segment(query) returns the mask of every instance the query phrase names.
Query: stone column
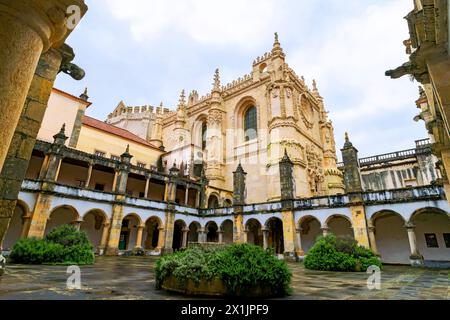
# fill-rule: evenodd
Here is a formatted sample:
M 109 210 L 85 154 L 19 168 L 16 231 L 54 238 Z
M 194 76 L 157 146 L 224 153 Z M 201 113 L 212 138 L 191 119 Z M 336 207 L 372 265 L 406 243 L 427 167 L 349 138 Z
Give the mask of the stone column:
M 263 246 L 264 250 L 267 250 L 269 247 L 269 230 L 265 228 L 263 230 L 262 228 L 263 236 Z
M 1 85 L 0 91 L 0 139 L 2 143 L 0 147 L 0 168 L 2 168 L 28 92 L 39 58 L 43 52 L 47 52 L 52 47 L 60 47 L 71 31 L 67 27 L 67 7 L 74 4 L 80 8 L 81 17 L 88 10 L 83 1 L 79 0 L 0 0 L 0 71 L 0 81 Z
M 184 249 L 188 247 L 188 235 L 189 229 L 187 228 L 183 228 L 182 233 L 183 231 L 182 247 Z
M 218 239 L 219 244 L 223 244 L 223 236 L 224 232 L 223 231 L 219 231 L 218 233 L 219 239 L 219 241 Z
M 23 223 L 22 227 L 21 234 L 20 238 L 23 239 L 27 237 L 27 233 L 29 229 L 31 221 L 31 215 L 29 212 L 27 215 L 23 217 Z
M 140 225 L 139 227 L 138 225 L 137 231 L 136 242 L 135 249 L 141 249 L 143 248 L 142 244 L 143 236 L 143 231 L 145 227 L 144 225 Z
M 302 246 L 302 242 L 301 235 L 302 230 L 303 229 L 299 228 L 297 229 L 296 230 L 296 255 L 300 257 L 305 255 L 305 253 Z
M 283 211 L 282 214 L 283 233 L 284 245 L 284 253 L 285 259 L 296 260 L 296 249 L 295 245 L 296 241 L 296 227 L 294 213 L 293 211 Z
M 188 206 L 189 196 L 189 188 L 187 185 L 185 193 L 185 205 Z
M 86 180 L 85 187 L 86 189 L 89 188 L 89 187 L 91 180 L 93 168 L 93 164 L 91 162 L 89 165 L 87 178 Z
M 166 202 L 168 201 L 169 193 L 169 184 L 167 180 L 165 183 L 164 197 L 164 201 Z
M 200 208 L 200 190 L 196 190 L 196 199 L 195 206 L 197 209 Z
M 150 177 L 146 177 L 146 182 L 144 194 L 144 198 L 148 198 L 149 187 L 150 183 Z
M 73 221 L 72 224 L 75 228 L 76 230 L 80 231 L 81 227 L 81 225 L 83 222 L 83 220 L 75 220 L 77 221 Z
M 207 240 L 205 228 L 200 228 L 198 231 L 198 239 L 199 243 L 206 243 L 206 239 Z
M 368 229 L 368 233 L 371 250 L 375 253 L 373 254 L 380 255 L 378 251 L 376 240 L 375 232 L 375 228 L 373 225 L 369 224 Z
M 328 236 L 330 232 L 330 228 L 329 230 L 328 226 L 323 226 L 325 227 L 321 228 L 322 233 L 324 237 Z
M 419 266 L 423 265 L 423 257 L 420 253 L 417 246 L 417 241 L 415 231 L 416 226 L 413 223 L 410 222 L 406 223 L 405 228 L 407 229 L 408 237 L 409 242 L 411 251 L 410 261 L 412 266 Z
M 162 226 L 158 228 L 159 236 L 158 234 L 158 239 L 157 250 L 161 252 L 162 253 L 164 246 L 165 241 L 165 237 L 164 226 L 163 228 Z
M 173 253 L 173 237 L 174 233 L 175 217 L 175 208 L 173 204 L 169 204 L 168 208 L 166 212 L 165 221 L 164 237 L 165 241 L 164 242 L 164 246 L 162 249 L 162 254 L 169 254 Z
M 244 233 L 244 240 L 243 240 L 246 245 L 248 242 L 248 233 L 249 231 L 248 230 L 244 230 L 243 235 Z
M 109 222 L 104 222 L 102 226 L 102 234 L 101 238 L 100 249 L 102 249 L 104 250 L 107 245 L 109 230 L 110 225 Z

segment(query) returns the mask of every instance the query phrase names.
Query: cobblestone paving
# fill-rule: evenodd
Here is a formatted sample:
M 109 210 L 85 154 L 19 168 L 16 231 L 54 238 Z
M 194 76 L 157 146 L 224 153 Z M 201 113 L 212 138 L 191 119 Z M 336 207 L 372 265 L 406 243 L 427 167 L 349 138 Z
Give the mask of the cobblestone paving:
M 82 290 L 70 291 L 66 289 L 66 283 L 68 276 L 65 267 L 9 265 L 6 274 L 0 278 L 0 300 L 11 299 L 154 299 L 162 300 L 185 299 L 187 298 L 155 290 L 154 267 L 157 258 L 151 257 L 146 258 L 136 257 L 100 257 L 94 266 L 81 267 Z M 289 265 L 293 273 L 292 286 L 293 290 L 292 295 L 286 298 L 291 300 L 318 299 L 348 300 L 363 299 L 396 299 L 431 299 L 435 300 L 450 299 L 450 270 L 432 270 L 395 266 L 385 266 L 382 272 L 381 281 L 381 290 L 370 291 L 367 287 L 368 274 L 362 273 L 352 273 L 318 272 L 305 270 L 302 265 L 293 263 Z

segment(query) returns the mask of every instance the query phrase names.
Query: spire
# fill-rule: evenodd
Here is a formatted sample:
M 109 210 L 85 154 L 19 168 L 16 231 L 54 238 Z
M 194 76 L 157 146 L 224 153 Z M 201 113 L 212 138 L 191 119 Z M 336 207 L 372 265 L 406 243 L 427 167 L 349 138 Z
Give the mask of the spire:
M 179 106 L 178 104 L 179 109 L 180 107 L 184 107 L 186 105 L 185 96 L 185 90 L 183 89 L 180 95 L 179 102 Z
M 65 134 L 65 132 L 66 124 L 64 123 L 61 128 L 59 132 L 57 134 L 53 136 L 54 140 L 54 143 L 57 144 L 63 145 L 68 138 Z
M 349 148 L 353 147 L 353 146 L 349 138 L 349 135 L 347 131 L 345 134 L 345 141 L 344 148 Z
M 275 57 L 275 55 L 280 55 L 284 57 L 284 55 L 283 50 L 279 41 L 279 37 L 277 32 L 275 32 L 275 39 L 272 51 L 272 53 Z
M 82 100 L 87 101 L 88 101 L 89 98 L 88 93 L 88 88 L 86 87 L 83 93 L 79 96 Z
M 214 77 L 213 90 L 214 91 L 220 90 L 221 83 L 220 80 L 220 75 L 218 67 L 215 71 Z

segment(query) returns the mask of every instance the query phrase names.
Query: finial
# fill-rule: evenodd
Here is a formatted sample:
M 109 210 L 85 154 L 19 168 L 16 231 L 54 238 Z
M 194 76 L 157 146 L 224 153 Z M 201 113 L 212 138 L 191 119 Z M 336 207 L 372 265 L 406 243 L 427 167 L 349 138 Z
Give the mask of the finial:
M 64 123 L 61 128 L 60 131 L 61 134 L 65 134 L 65 132 L 66 124 Z
M 278 32 L 276 32 L 274 33 L 275 37 L 275 42 L 273 43 L 277 44 L 281 44 L 279 42 L 279 37 Z
M 89 98 L 88 93 L 88 89 L 86 86 L 85 89 L 83 93 L 79 96 L 82 100 L 88 101 Z
M 317 87 L 317 83 L 315 79 L 313 79 L 313 89 L 314 91 L 318 91 Z
M 220 73 L 218 67 L 215 71 L 214 77 L 214 81 L 213 86 L 214 86 L 214 90 L 220 90 L 220 85 L 221 87 L 220 80 Z
M 348 132 L 345 132 L 345 142 L 349 142 L 350 141 Z
M 179 104 L 179 106 L 184 106 L 185 104 L 185 90 L 183 89 L 180 95 Z
M 129 153 L 130 149 L 130 145 L 128 144 L 126 149 L 126 153 Z

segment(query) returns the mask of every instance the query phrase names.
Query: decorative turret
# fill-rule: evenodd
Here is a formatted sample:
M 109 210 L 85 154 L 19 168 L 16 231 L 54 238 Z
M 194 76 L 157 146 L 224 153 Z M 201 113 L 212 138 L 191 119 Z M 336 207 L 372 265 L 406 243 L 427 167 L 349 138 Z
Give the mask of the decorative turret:
M 234 206 L 241 206 L 245 205 L 246 197 L 246 177 L 247 173 L 244 170 L 241 164 L 240 162 L 236 170 L 233 174 L 233 184 L 234 188 L 233 197 L 233 202 Z
M 60 132 L 53 136 L 54 140 L 54 144 L 57 145 L 64 145 L 66 141 L 68 138 L 65 134 L 65 130 L 66 124 L 64 123 L 59 131 Z
M 212 92 L 216 92 L 216 91 L 220 92 L 221 91 L 221 87 L 220 76 L 219 69 L 216 69 L 215 72 L 214 79 L 213 88 Z
M 89 100 L 88 91 L 87 87 L 86 87 L 83 93 L 79 96 L 82 100 L 87 101 Z
M 344 147 L 341 151 L 344 164 L 344 180 L 345 188 L 347 193 L 359 193 L 363 191 L 360 170 L 358 155 L 358 150 L 354 147 L 349 138 L 348 132 L 345 135 L 345 142 Z
M 294 200 L 294 189 L 295 187 L 293 173 L 293 163 L 289 157 L 286 149 L 283 157 L 279 165 L 280 176 L 281 194 L 281 200 Z
M 283 50 L 279 41 L 279 37 L 277 32 L 275 32 L 275 39 L 272 51 L 272 55 L 280 57 L 284 59 L 285 58 L 285 54 L 284 54 Z
M 161 102 L 160 106 L 156 111 L 156 118 L 154 123 L 153 126 L 151 134 L 151 138 L 149 142 L 158 148 L 163 149 L 163 136 L 162 138 L 163 132 L 162 128 L 163 122 L 163 102 Z

